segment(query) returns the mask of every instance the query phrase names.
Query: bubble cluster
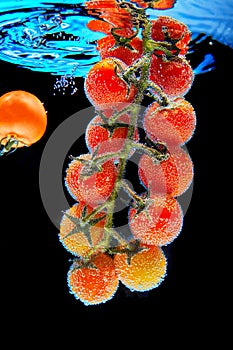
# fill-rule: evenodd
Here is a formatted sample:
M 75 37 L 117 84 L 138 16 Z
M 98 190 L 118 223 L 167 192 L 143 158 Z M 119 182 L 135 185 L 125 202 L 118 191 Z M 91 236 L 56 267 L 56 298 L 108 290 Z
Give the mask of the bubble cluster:
M 61 77 L 56 77 L 56 80 L 54 84 L 54 95 L 59 94 L 65 95 L 66 93 L 70 95 L 73 95 L 77 93 L 78 92 L 78 88 L 76 87 L 75 76 L 75 70 L 76 72 L 78 65 L 74 66 L 71 73 L 69 74 L 62 75 Z

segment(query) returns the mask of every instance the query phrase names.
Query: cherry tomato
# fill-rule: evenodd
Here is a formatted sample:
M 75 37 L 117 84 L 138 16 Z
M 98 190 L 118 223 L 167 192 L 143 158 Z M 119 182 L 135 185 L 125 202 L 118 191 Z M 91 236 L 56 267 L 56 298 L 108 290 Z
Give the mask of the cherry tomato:
M 137 90 L 135 86 L 131 84 L 130 87 L 127 84 L 121 77 L 122 71 L 124 71 L 127 67 L 125 63 L 118 59 L 110 58 L 106 58 L 96 63 L 92 68 L 91 68 L 86 77 L 84 84 L 85 91 L 86 95 L 89 100 L 97 109 L 101 109 L 106 110 L 107 106 L 113 106 L 120 103 L 125 104 L 129 104 L 133 102 L 135 95 L 136 97 Z

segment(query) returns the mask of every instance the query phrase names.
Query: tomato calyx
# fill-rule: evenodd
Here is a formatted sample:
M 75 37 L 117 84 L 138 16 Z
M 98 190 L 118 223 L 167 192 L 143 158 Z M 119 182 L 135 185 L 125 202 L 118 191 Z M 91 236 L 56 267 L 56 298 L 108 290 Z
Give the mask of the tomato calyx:
M 142 247 L 140 245 L 140 241 L 136 239 L 136 240 L 130 242 L 128 246 L 126 251 L 127 259 L 127 264 L 130 265 L 132 257 L 142 251 L 148 248 Z
M 120 64 L 116 61 L 114 60 L 116 64 L 115 69 L 114 67 L 114 72 L 116 76 L 117 77 L 123 81 L 126 85 L 126 98 L 128 99 L 130 95 L 131 87 L 131 85 L 134 85 L 137 89 L 138 83 L 138 81 L 135 74 L 135 71 L 131 69 L 133 67 L 131 67 L 126 70 L 124 70 Z
M 85 205 L 80 218 L 75 217 L 71 215 L 66 212 L 62 212 L 74 225 L 73 229 L 66 235 L 63 237 L 63 241 L 64 240 L 71 236 L 80 232 L 86 237 L 91 247 L 93 245 L 91 236 L 90 227 L 95 225 L 101 221 L 106 218 L 106 215 L 102 215 L 93 219 L 85 220 L 87 207 Z
M 152 39 L 148 39 L 150 40 L 147 40 L 146 45 L 147 50 L 148 50 L 160 56 L 164 55 L 168 58 L 170 58 L 178 55 L 179 54 L 179 50 L 174 44 L 174 43 L 166 41 L 156 41 Z
M 114 46 L 111 49 L 110 47 L 110 51 L 112 51 L 116 49 L 116 48 L 123 47 L 128 49 L 133 52 L 137 52 L 138 51 L 134 48 L 133 48 L 131 44 L 130 45 L 131 40 L 137 36 L 139 31 L 139 28 L 136 28 L 136 30 L 133 35 L 132 35 L 129 37 L 125 37 L 120 35 L 116 33 L 117 30 L 121 30 L 123 28 L 119 28 L 113 27 L 111 30 L 111 34 L 114 38 L 115 42 Z
M 72 271 L 75 271 L 82 268 L 95 269 L 95 270 L 97 269 L 96 265 L 92 262 L 92 260 L 88 258 L 89 259 L 85 258 L 76 258 L 72 259 L 73 264 L 72 267 Z
M 19 143 L 23 144 L 23 146 L 29 146 L 24 143 L 24 142 L 19 140 L 15 135 L 8 135 L 0 140 L 0 156 L 7 155 L 11 154 L 16 151 L 19 146 Z
M 76 157 L 70 156 L 68 157 L 72 160 L 77 160 L 84 165 L 83 166 L 83 167 L 80 174 L 80 180 L 81 180 L 87 177 L 94 175 L 94 174 L 102 171 L 102 168 L 101 163 L 105 162 L 104 161 L 104 159 L 97 159 L 98 147 L 98 145 L 93 152 L 91 158 L 89 159 L 84 159 L 80 157 Z
M 148 188 L 147 192 L 140 195 L 137 194 L 132 190 L 131 189 L 125 181 L 122 181 L 122 186 L 126 191 L 132 198 L 131 206 L 129 207 L 132 209 L 134 209 L 134 213 L 131 218 L 131 220 L 132 220 L 143 211 L 144 211 L 149 220 L 151 220 L 148 210 L 147 210 L 149 206 L 153 203 L 153 201 L 150 197 L 149 189 Z
M 153 142 L 147 135 L 145 138 L 145 145 L 150 147 L 152 150 L 156 150 L 156 151 L 161 153 L 163 155 L 167 155 L 168 150 L 167 146 L 165 142 L 159 142 L 161 141 Z
M 140 196 L 140 201 L 134 199 L 134 200 L 131 204 L 131 209 L 135 210 L 134 211 L 132 216 L 131 217 L 131 222 L 136 217 L 142 212 L 145 212 L 146 217 L 147 215 L 148 220 L 152 220 L 148 211 L 148 207 L 152 204 L 153 204 L 153 199 L 151 199 L 150 194 L 149 187 L 147 191 Z
M 139 240 L 135 239 L 131 241 L 125 246 L 114 247 L 110 247 L 107 251 L 110 255 L 122 254 L 126 254 L 127 258 L 127 264 L 130 265 L 132 257 L 140 252 L 149 249 L 145 247 L 142 247 Z
M 159 56 L 165 55 L 167 59 L 178 56 L 181 54 L 181 50 L 178 46 L 178 43 L 184 38 L 185 34 L 181 34 L 183 35 L 178 39 L 171 38 L 171 37 L 166 26 L 164 26 L 162 30 L 162 31 L 164 35 L 164 39 L 163 41 L 159 41 L 151 39 L 152 40 L 148 41 L 147 45 L 151 45 L 153 49 L 155 54 Z

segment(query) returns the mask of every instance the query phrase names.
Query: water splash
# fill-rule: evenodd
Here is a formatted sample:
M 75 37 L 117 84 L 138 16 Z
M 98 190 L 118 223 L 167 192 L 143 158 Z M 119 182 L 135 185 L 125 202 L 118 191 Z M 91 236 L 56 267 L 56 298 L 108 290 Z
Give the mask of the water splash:
M 41 72 L 47 72 L 57 77 L 54 87 L 55 93 L 62 93 L 68 88 L 72 93 L 76 93 L 74 77 L 85 77 L 91 66 L 100 59 L 96 46 L 96 41 L 105 35 L 87 28 L 87 23 L 96 16 L 87 12 L 84 6 L 84 1 L 72 0 L 62 0 L 58 1 L 48 0 L 1 0 L 0 5 L 0 60 L 9 62 L 25 68 Z M 172 10 L 146 10 L 151 19 L 155 18 L 159 15 L 169 15 L 186 23 L 192 32 L 192 40 L 196 40 L 195 45 L 199 45 L 197 38 L 203 32 L 202 40 L 209 36 L 220 42 L 233 47 L 233 0 L 213 0 L 210 7 L 205 0 L 178 0 Z M 199 66 L 195 68 L 197 74 L 208 72 L 214 68 L 214 57 L 209 57 L 211 53 L 207 52 Z
M 59 3 L 52 1 L 26 1 L 22 0 L 15 4 L 15 2 L 4 1 L 0 6 L 0 59 L 12 63 L 37 71 L 46 72 L 57 75 L 64 75 L 71 74 L 75 65 L 77 76 L 84 76 L 93 64 L 99 60 L 98 51 L 97 53 L 95 43 L 103 34 L 91 31 L 85 26 L 90 19 L 85 12 L 82 6 L 78 4 L 78 1 L 63 1 Z

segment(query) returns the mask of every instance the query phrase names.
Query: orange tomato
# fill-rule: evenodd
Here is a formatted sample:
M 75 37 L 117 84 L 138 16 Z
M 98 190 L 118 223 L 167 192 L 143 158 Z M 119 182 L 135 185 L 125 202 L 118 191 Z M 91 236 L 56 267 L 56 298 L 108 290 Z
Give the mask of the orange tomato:
M 77 264 L 75 261 L 68 272 L 67 280 L 70 291 L 75 297 L 86 305 L 94 305 L 104 303 L 112 298 L 118 289 L 119 281 L 116 273 L 114 264 L 113 259 L 104 253 L 101 253 L 91 259 L 91 264 L 81 267 L 83 266 L 77 268 Z
M 145 249 L 132 256 L 130 263 L 128 263 L 127 255 L 126 253 L 120 254 L 116 254 L 114 257 L 114 262 L 117 276 L 122 283 L 128 288 L 132 291 L 138 291 L 142 292 L 150 290 L 155 288 L 159 286 L 164 279 L 166 275 L 167 267 L 167 261 L 166 257 L 161 248 L 157 246 L 141 244 L 141 247 Z
M 60 225 L 59 239 L 65 248 L 71 253 L 76 256 L 83 257 L 90 252 L 92 248 L 96 245 L 100 243 L 104 236 L 104 228 L 106 221 L 104 217 L 105 212 L 99 212 L 93 216 L 93 220 L 103 217 L 103 219 L 92 225 L 89 221 L 85 226 L 82 220 L 82 215 L 85 207 L 86 209 L 86 215 L 90 214 L 94 209 L 88 205 L 84 203 L 76 203 L 70 208 L 66 210 L 61 220 Z M 88 238 L 89 235 L 90 241 Z
M 34 95 L 25 91 L 17 90 L 6 93 L 0 97 L 0 142 L 2 146 L 7 144 L 9 139 L 16 141 L 12 145 L 13 148 L 18 147 L 29 146 L 39 140 L 44 135 L 47 125 L 47 115 L 43 103 Z

